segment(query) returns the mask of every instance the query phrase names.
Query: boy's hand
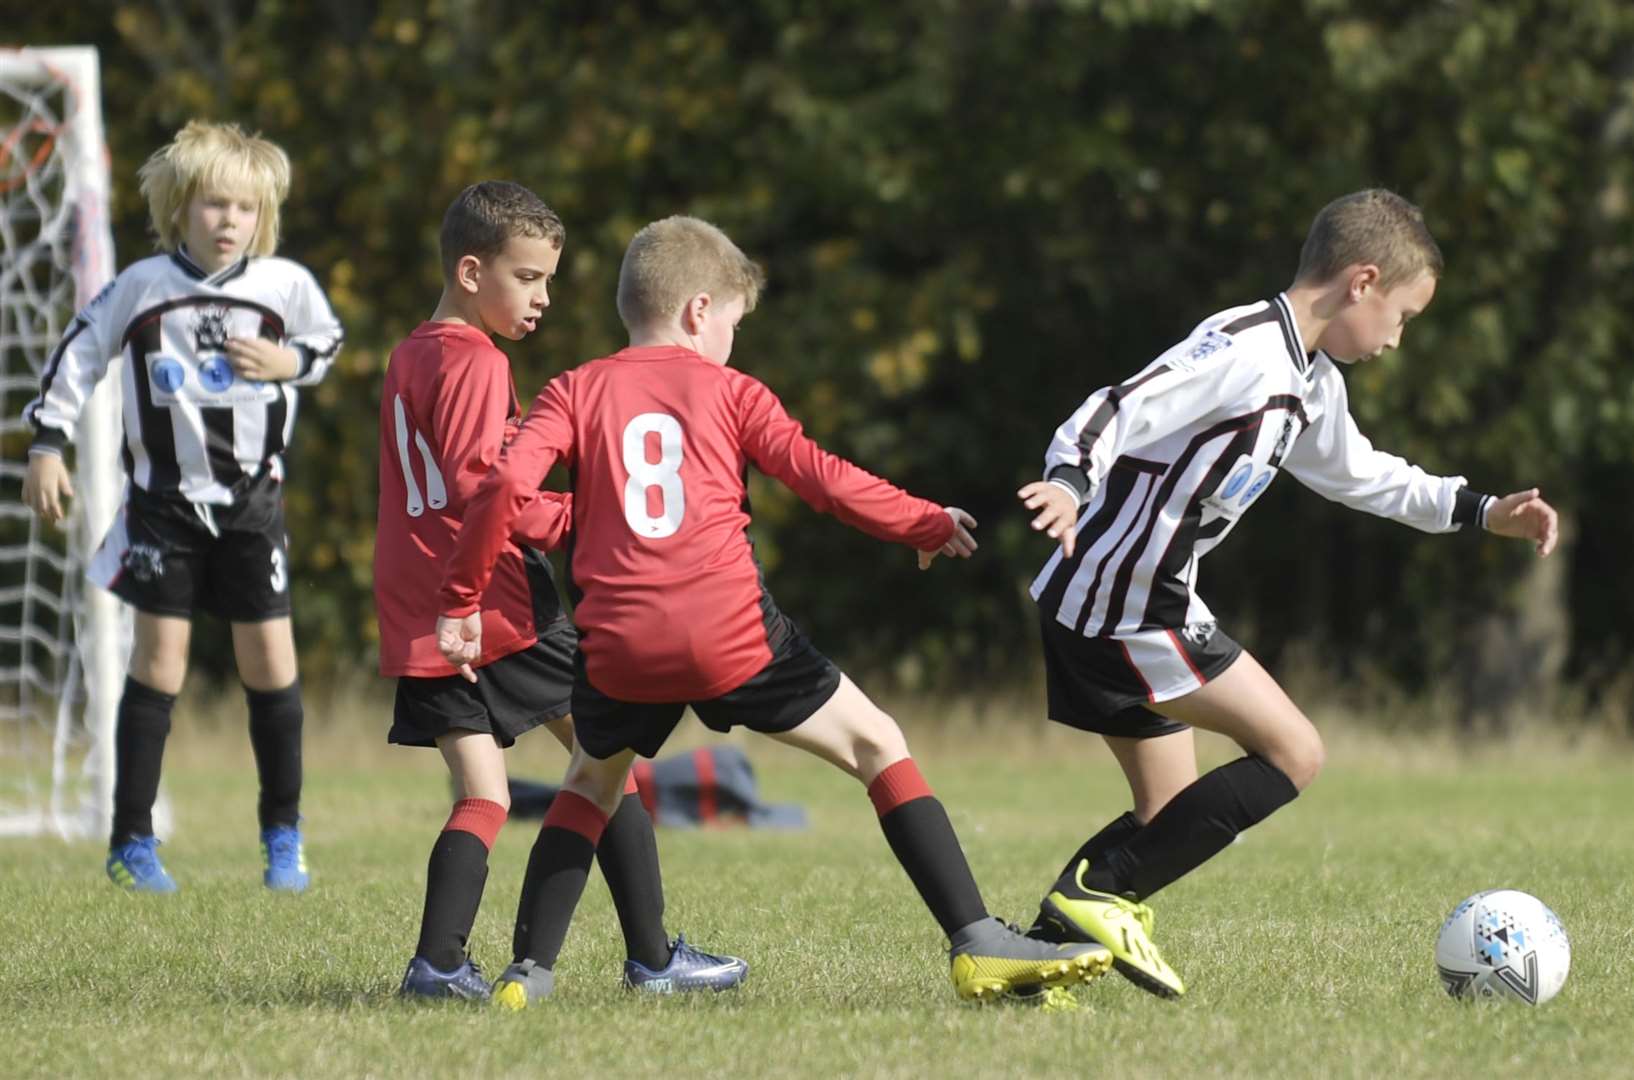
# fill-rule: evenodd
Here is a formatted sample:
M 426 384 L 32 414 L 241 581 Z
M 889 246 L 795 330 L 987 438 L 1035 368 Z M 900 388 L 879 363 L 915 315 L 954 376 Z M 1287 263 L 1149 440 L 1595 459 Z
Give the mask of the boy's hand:
M 1034 530 L 1045 531 L 1050 538 L 1059 541 L 1064 556 L 1069 557 L 1073 554 L 1076 534 L 1075 528 L 1079 508 L 1072 495 L 1060 485 L 1046 481 L 1034 481 L 1017 492 L 1026 508 L 1039 511 L 1030 524 Z
M 300 371 L 300 357 L 294 350 L 267 339 L 257 338 L 229 338 L 226 343 L 226 354 L 229 362 L 238 374 L 252 381 L 280 381 L 295 377 Z
M 917 552 L 919 569 L 924 570 L 930 566 L 938 555 L 945 555 L 949 557 L 969 558 L 979 547 L 970 530 L 976 527 L 978 523 L 970 514 L 956 507 L 944 507 L 945 512 L 953 519 L 955 527 L 952 537 L 940 548 L 934 551 L 921 551 Z
M 23 489 L 23 502 L 45 521 L 53 524 L 63 519 L 67 514 L 66 501 L 74 496 L 69 473 L 62 457 L 53 453 L 30 453 Z
M 438 648 L 450 664 L 456 667 L 467 681 L 475 683 L 477 678 L 471 666 L 481 656 L 481 619 L 479 611 L 461 618 L 439 616 L 436 626 L 436 633 Z
M 1496 535 L 1533 540 L 1539 557 L 1547 557 L 1555 548 L 1558 538 L 1558 514 L 1540 495 L 1539 489 L 1534 488 L 1501 497 L 1488 508 L 1486 529 Z

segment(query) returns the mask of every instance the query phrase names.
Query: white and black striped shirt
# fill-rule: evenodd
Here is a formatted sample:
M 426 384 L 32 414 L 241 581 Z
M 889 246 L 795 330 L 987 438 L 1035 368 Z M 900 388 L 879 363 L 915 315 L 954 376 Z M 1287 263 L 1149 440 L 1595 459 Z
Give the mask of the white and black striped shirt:
M 275 257 L 245 258 L 209 275 L 183 251 L 147 258 L 128 267 L 77 315 L 43 371 L 41 395 L 25 408 L 24 417 L 37 430 L 31 452 L 59 452 L 73 437 L 82 408 L 114 356 L 123 354 L 124 467 L 134 485 L 156 494 L 177 494 L 196 503 L 231 504 L 246 481 L 265 470 L 282 480 L 282 456 L 294 426 L 298 387 L 316 384 L 327 372 L 341 344 L 343 331 L 314 275 L 294 261 Z M 285 382 L 251 382 L 235 374 L 223 351 L 227 338 L 259 336 L 293 348 L 302 360 L 297 376 Z
M 1057 430 L 1046 456 L 1045 478 L 1071 490 L 1080 500 L 1075 551 L 1068 559 L 1057 549 L 1031 585 L 1031 594 L 1058 622 L 1088 636 L 1112 637 L 1214 620 L 1195 589 L 1198 561 L 1218 544 L 1282 469 L 1330 500 L 1433 532 L 1449 532 L 1484 515 L 1489 499 L 1469 492 L 1463 477 L 1438 477 L 1372 446 L 1350 416 L 1345 383 L 1333 359 L 1323 352 L 1307 353 L 1285 294 L 1274 299 L 1213 314 L 1129 381 L 1096 392 Z

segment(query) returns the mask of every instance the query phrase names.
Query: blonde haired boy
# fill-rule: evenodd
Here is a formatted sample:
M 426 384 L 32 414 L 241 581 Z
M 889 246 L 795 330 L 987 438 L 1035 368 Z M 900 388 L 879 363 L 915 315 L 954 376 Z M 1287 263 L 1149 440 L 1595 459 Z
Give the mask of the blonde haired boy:
M 444 655 L 474 680 L 470 665 L 486 655 L 479 606 L 504 543 L 558 459 L 574 470 L 572 562 L 581 652 L 572 698 L 577 743 L 561 792 L 551 804 L 529 872 L 530 910 L 520 913 L 513 962 L 494 986 L 498 1003 L 519 1009 L 551 991 L 557 958 L 591 861 L 636 755 L 655 756 L 689 705 L 705 725 L 722 732 L 739 725 L 805 749 L 866 785 L 887 841 L 951 942 L 951 975 L 959 995 L 972 998 L 1075 982 L 1108 969 L 1104 948 L 1031 942 L 989 916 L 945 812 L 910 757 L 902 732 L 779 611 L 765 587 L 749 541 L 745 475 L 750 464 L 789 486 L 808 503 L 877 538 L 916 548 L 924 566 L 938 553 L 966 557 L 975 550 L 969 514 L 919 499 L 816 446 L 763 383 L 728 366 L 738 323 L 759 298 L 761 273 L 719 229 L 695 218 L 673 217 L 648 225 L 630 242 L 621 271 L 618 302 L 631 344 L 551 380 L 537 398 L 520 432 L 474 496 L 445 578 L 437 634 Z
M 1256 660 L 1225 634 L 1196 590 L 1198 561 L 1220 543 L 1281 471 L 1329 499 L 1436 534 L 1471 526 L 1533 542 L 1544 557 L 1557 543 L 1557 515 L 1534 488 L 1499 498 L 1475 493 L 1461 476 L 1438 477 L 1372 446 L 1352 418 L 1340 365 L 1367 361 L 1399 345 L 1405 326 L 1431 302 L 1444 263 L 1418 208 L 1392 192 L 1373 188 L 1344 196 L 1323 207 L 1312 224 L 1293 283 L 1275 298 L 1213 314 L 1128 381 L 1096 392 L 1058 429 L 1046 455 L 1044 477 L 1018 492 L 1038 529 L 1060 543 L 1030 589 L 1040 608 L 1050 719 L 1102 735 L 1127 777 L 1135 807 L 1090 837 L 1069 860 L 1042 904 L 1032 935 L 1051 941 L 1098 940 L 1112 949 L 1119 971 L 1155 995 L 1179 996 L 1184 985 L 1151 946 L 1149 896 L 1197 867 L 1313 782 L 1326 756 L 1316 728 Z M 1226 734 L 1247 754 L 1198 778 L 1192 727 Z
M 233 125 L 192 121 L 140 168 L 139 176 L 162 253 L 129 266 L 77 316 L 45 367 L 40 394 L 23 412 L 35 430 L 24 489 L 25 502 L 47 522 L 62 520 L 73 491 L 63 456 L 88 397 L 114 357 L 123 357 L 124 464 L 129 481 L 124 507 L 92 560 L 87 576 L 136 608 L 135 637 L 116 727 L 114 813 L 107 873 L 119 885 L 136 891 L 174 892 L 176 884 L 157 857 L 151 817 L 175 697 L 184 682 L 193 615 L 199 609 L 227 620 L 250 711 L 250 736 L 258 768 L 264 885 L 299 892 L 308 884 L 300 826 L 302 708 L 290 618 L 289 573 L 283 510 L 284 450 L 294 426 L 298 387 L 314 385 L 326 375 L 342 342 L 342 330 L 315 278 L 299 264 L 277 256 L 279 209 L 291 183 L 288 158 L 278 146 Z

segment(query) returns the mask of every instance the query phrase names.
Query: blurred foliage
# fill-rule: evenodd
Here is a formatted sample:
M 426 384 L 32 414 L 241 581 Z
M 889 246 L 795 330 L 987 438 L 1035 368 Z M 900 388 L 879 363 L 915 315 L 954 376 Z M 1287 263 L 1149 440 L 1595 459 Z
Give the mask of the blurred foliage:
M 171 2 L 11 6 L 4 32 L 12 41 L 100 46 L 122 262 L 150 249 L 134 169 L 190 116 L 232 119 L 276 138 L 297 163 L 283 249 L 325 281 L 350 334 L 340 366 L 302 404 L 288 488 L 304 669 L 319 677 L 373 664 L 370 586 L 379 380 L 391 345 L 433 308 L 439 289 L 434 237 L 443 207 L 464 184 L 489 176 L 520 180 L 546 196 L 570 230 L 553 308 L 539 332 L 511 351 L 524 397 L 548 375 L 622 344 L 612 298 L 623 243 L 646 220 L 682 211 L 716 220 L 769 269 L 771 289 L 740 335 L 736 362 L 769 383 L 823 444 L 923 495 L 969 508 L 983 522 L 978 559 L 915 574 L 910 553 L 882 549 L 756 481 L 756 533 L 776 596 L 842 662 L 913 683 L 984 682 L 1030 670 L 1037 650 L 1025 585 L 1047 554 L 1011 495 L 1037 473 L 1050 432 L 1090 391 L 1128 375 L 1212 310 L 1269 296 L 1288 283 L 1309 218 L 1331 197 L 1363 186 L 1389 185 L 1421 204 L 1449 259 L 1437 300 L 1394 356 L 1349 374 L 1357 420 L 1379 445 L 1494 492 L 1537 483 L 1582 526 L 1582 541 L 1568 548 L 1573 671 L 1599 671 L 1627 652 L 1634 579 L 1626 554 L 1634 471 L 1634 383 L 1622 358 L 1634 332 L 1634 6 L 1620 0 L 1002 0 L 478 3 Z M 1204 572 L 1202 589 L 1232 629 L 1271 662 L 1296 645 L 1342 673 L 1381 669 L 1414 686 L 1459 660 L 1478 613 L 1515 606 L 1525 545 L 1422 535 L 1330 506 L 1286 480 Z

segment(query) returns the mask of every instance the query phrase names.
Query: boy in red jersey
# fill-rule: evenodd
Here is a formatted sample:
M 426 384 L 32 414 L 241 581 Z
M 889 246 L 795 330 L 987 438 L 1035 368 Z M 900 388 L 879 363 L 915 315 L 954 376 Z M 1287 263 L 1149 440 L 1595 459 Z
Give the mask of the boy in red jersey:
M 487 999 L 490 989 L 465 950 L 486 877 L 488 853 L 509 811 L 509 794 L 502 749 L 542 723 L 569 749 L 573 743 L 569 707 L 577 635 L 561 609 L 549 565 L 538 550 L 558 544 L 570 524 L 567 498 L 535 490 L 495 548 L 496 570 L 479 617 L 492 643 L 481 683 L 473 685 L 452 672 L 429 631 L 439 604 L 434 585 L 460 531 L 468 500 L 519 423 L 519 409 L 507 358 L 490 340 L 490 333 L 517 341 L 536 328 L 566 235 L 558 217 L 532 191 L 511 182 L 485 182 L 468 187 L 449 207 L 440 230 L 445 290 L 433 316 L 395 349 L 388 364 L 381 404 L 380 485 L 375 574 L 382 674 L 399 678 L 390 743 L 439 748 L 454 780 L 456 803 L 430 858 L 420 942 L 401 983 L 404 995 Z M 726 988 L 741 982 L 748 969 L 742 960 L 699 953 L 679 938 L 672 948 L 662 922 L 663 900 L 651 820 L 637 797 L 617 799 L 600 857 L 627 942 L 625 981 L 653 992 Z
M 789 486 L 807 502 L 880 539 L 912 545 L 925 567 L 937 553 L 967 557 L 975 550 L 969 515 L 915 497 L 816 446 L 763 383 L 727 366 L 738 320 L 755 306 L 761 273 L 720 230 L 695 218 L 673 217 L 645 227 L 631 240 L 621 270 L 617 303 L 631 346 L 559 376 L 544 388 L 517 436 L 473 497 L 444 584 L 437 644 L 464 675 L 490 654 L 478 609 L 509 535 L 535 502 L 539 484 L 559 458 L 574 471 L 574 537 L 570 560 L 582 649 L 573 694 L 577 744 L 562 788 L 543 824 L 540 856 L 528 869 L 532 908 L 519 914 L 514 962 L 494 985 L 495 1001 L 519 1009 L 553 988 L 553 968 L 598 845 L 636 754 L 655 756 L 688 705 L 715 731 L 743 725 L 814 753 L 865 784 L 889 844 L 951 942 L 952 978 L 961 997 L 984 998 L 1015 989 L 1072 983 L 1108 970 L 1110 955 L 1097 945 L 1032 942 L 989 916 L 949 821 L 910 757 L 900 728 L 806 640 L 765 591 L 747 532 L 746 468 L 750 463 Z

